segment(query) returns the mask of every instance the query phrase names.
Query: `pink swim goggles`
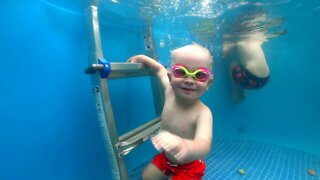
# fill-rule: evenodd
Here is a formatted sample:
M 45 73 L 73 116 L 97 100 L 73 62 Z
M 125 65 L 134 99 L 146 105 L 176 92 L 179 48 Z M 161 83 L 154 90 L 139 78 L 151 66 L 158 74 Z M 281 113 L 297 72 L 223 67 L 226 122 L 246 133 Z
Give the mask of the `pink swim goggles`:
M 211 74 L 209 70 L 206 68 L 199 68 L 192 72 L 189 72 L 187 68 L 184 65 L 180 64 L 175 64 L 177 65 L 173 65 L 171 68 L 173 75 L 178 78 L 184 78 L 188 76 L 190 76 L 197 81 L 204 82 L 209 78 Z

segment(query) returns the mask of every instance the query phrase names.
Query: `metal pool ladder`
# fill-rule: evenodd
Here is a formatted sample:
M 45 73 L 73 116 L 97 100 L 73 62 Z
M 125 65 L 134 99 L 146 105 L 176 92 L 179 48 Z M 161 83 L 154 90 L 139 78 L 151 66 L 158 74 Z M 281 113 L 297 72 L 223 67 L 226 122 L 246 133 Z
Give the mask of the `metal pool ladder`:
M 86 74 L 91 74 L 92 88 L 92 92 L 95 98 L 96 109 L 101 130 L 103 135 L 107 152 L 112 170 L 112 177 L 116 180 L 128 180 L 128 175 L 123 157 L 133 150 L 135 148 L 147 140 L 160 129 L 160 117 L 164 101 L 164 95 L 159 80 L 152 74 L 150 70 L 139 63 L 115 63 L 109 62 L 104 59 L 101 45 L 97 2 L 94 2 L 92 6 L 87 9 L 86 13 L 88 29 L 89 51 L 90 55 L 89 59 L 90 65 L 85 71 Z M 152 88 L 155 108 L 157 117 L 141 126 L 122 135 L 118 135 L 113 113 L 108 85 L 108 80 L 129 77 L 137 77 L 139 76 L 151 76 L 150 81 Z M 144 37 L 146 54 L 150 57 L 157 59 L 154 44 L 152 30 L 151 26 L 144 29 Z

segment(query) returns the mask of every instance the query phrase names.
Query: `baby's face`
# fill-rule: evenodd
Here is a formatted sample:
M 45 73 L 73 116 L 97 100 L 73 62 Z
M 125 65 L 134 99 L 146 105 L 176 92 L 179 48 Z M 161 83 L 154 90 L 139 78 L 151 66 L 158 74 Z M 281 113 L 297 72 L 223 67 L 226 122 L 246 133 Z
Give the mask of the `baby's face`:
M 178 77 L 174 76 L 171 71 L 171 85 L 176 95 L 184 99 L 192 100 L 193 99 L 197 99 L 201 96 L 207 91 L 213 80 L 213 78 L 210 73 L 210 76 L 206 81 L 202 82 L 197 80 L 190 76 L 184 77 Z M 202 53 L 187 52 L 182 53 L 176 55 L 172 62 L 173 62 L 172 65 L 179 64 L 183 65 L 189 72 L 193 72 L 198 69 L 201 68 L 205 68 L 211 71 L 211 62 L 210 57 L 206 54 Z

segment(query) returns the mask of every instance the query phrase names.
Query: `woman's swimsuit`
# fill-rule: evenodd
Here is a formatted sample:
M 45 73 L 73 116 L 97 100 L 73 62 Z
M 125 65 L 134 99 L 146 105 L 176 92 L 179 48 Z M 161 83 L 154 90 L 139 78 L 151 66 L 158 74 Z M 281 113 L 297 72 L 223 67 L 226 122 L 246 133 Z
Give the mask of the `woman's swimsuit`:
M 268 81 L 269 79 L 269 75 L 266 77 L 261 78 L 254 75 L 246 69 L 243 67 L 238 65 L 234 65 L 232 69 L 232 73 L 233 79 L 237 81 L 246 89 L 259 89 L 263 87 Z

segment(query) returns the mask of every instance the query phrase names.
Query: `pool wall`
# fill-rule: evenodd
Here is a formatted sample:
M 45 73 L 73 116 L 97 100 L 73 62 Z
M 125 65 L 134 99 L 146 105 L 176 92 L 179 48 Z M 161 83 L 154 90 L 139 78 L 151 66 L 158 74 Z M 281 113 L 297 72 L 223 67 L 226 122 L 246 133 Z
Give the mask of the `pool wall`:
M 88 49 L 85 19 L 83 10 L 90 3 L 84 0 L 75 5 L 73 1 L 31 1 L 13 0 L 1 2 L 0 21 L 0 55 L 1 59 L 0 72 L 1 77 L 0 100 L 0 179 L 109 179 L 111 174 L 95 110 L 95 104 L 91 90 L 90 76 L 84 74 L 84 70 L 88 65 Z M 225 63 L 217 59 L 215 70 L 216 74 L 215 83 L 202 100 L 212 108 L 214 115 L 214 140 L 237 139 L 269 142 L 305 151 L 320 156 L 319 134 L 320 130 L 319 112 L 320 94 L 320 80 L 318 76 L 319 56 L 317 40 L 320 27 L 318 19 L 319 13 L 313 11 L 309 16 L 301 10 L 300 13 L 293 13 L 287 18 L 289 34 L 271 40 L 263 45 L 271 71 L 271 79 L 267 86 L 261 90 L 249 92 L 245 101 L 238 105 L 232 104 Z M 150 87 L 148 78 L 111 81 L 111 95 L 119 132 L 123 133 L 152 118 L 154 113 Z M 135 54 L 144 53 L 143 34 L 141 30 L 114 26 L 114 29 L 106 29 L 102 34 L 105 57 L 113 61 L 123 61 Z M 148 142 L 130 154 L 126 159 L 129 169 L 149 159 L 155 151 Z M 158 49 L 161 57 L 166 57 L 166 54 L 161 55 L 162 49 Z

